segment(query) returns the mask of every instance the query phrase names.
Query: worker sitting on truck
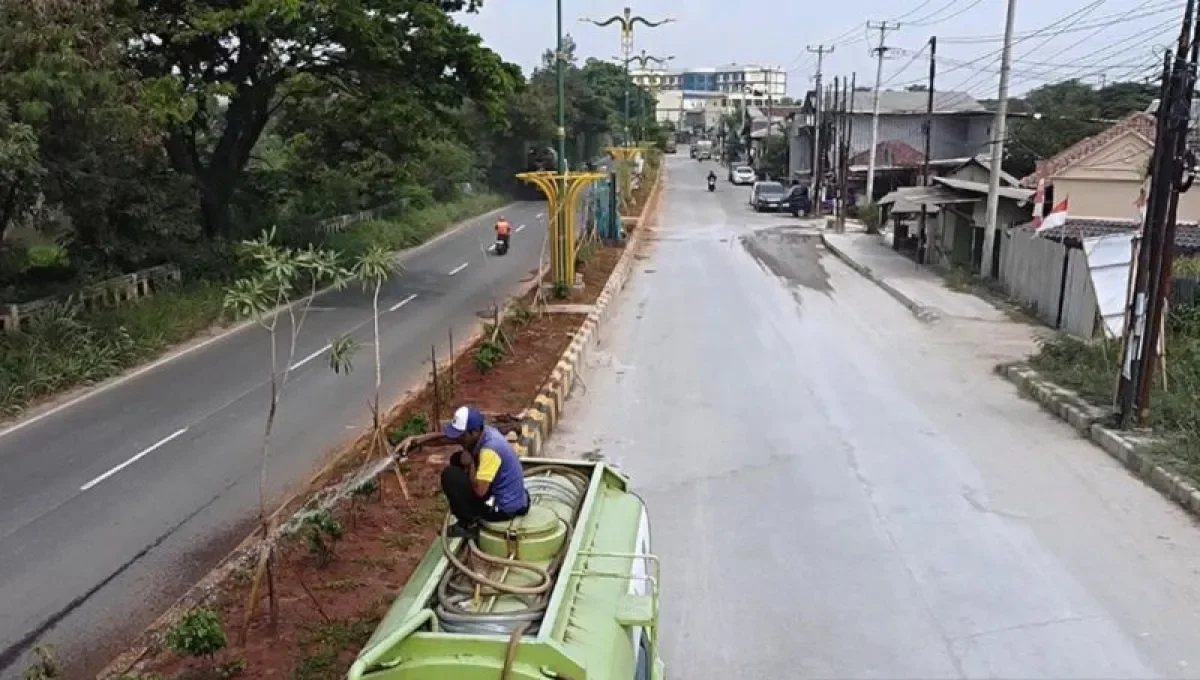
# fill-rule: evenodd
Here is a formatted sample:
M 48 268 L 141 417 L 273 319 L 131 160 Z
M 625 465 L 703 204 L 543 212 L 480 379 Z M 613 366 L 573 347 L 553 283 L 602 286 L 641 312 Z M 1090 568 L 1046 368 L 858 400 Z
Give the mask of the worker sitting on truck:
M 441 474 L 441 488 L 457 521 L 450 529 L 450 537 L 472 537 L 477 534 L 480 521 L 502 521 L 527 514 L 530 500 L 524 485 L 524 474 L 520 460 L 507 440 L 496 428 L 486 425 L 484 417 L 475 407 L 463 406 L 456 410 L 453 418 L 443 429 L 443 435 L 462 446 L 461 451 L 455 453 Z

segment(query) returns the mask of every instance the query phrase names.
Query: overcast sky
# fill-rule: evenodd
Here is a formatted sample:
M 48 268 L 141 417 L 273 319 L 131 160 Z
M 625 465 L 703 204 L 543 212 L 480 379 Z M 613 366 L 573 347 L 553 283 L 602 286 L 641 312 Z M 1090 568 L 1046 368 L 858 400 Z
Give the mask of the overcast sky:
M 635 53 L 643 49 L 655 56 L 674 56 L 673 67 L 701 67 L 733 62 L 780 66 L 788 70 L 788 91 L 794 97 L 810 87 L 817 59 L 805 47 L 822 43 L 835 45 L 835 51 L 825 57 L 825 79 L 857 72 L 858 83 L 872 85 L 876 66 L 868 50 L 879 43 L 878 30 L 868 35 L 864 20 L 899 20 L 900 29 L 888 33 L 887 46 L 897 48 L 884 63 L 885 87 L 897 88 L 926 80 L 929 54 L 923 48 L 932 34 L 938 37 L 939 75 L 936 88 L 967 91 L 979 98 L 996 97 L 1006 0 L 844 0 L 821 3 L 768 0 L 640 0 L 631 6 L 634 13 L 655 21 L 671 15 L 677 22 L 652 29 L 639 25 L 634 29 Z M 1184 0 L 1017 0 L 1012 90 L 1016 95 L 1043 82 L 1075 77 L 1094 82 L 1151 78 L 1164 48 L 1175 42 Z M 487 0 L 478 15 L 463 15 L 462 21 L 480 33 L 489 46 L 529 71 L 555 40 L 555 5 L 549 0 Z M 619 54 L 620 42 L 617 26 L 602 28 L 578 22 L 580 17 L 604 19 L 621 12 L 625 3 L 602 0 L 564 0 L 564 31 L 575 37 L 581 57 L 613 58 Z

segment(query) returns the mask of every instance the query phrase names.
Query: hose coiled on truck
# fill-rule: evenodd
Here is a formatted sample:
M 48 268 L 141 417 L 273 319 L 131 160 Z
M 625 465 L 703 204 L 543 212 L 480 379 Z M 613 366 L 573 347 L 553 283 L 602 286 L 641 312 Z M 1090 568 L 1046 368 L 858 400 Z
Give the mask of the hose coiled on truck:
M 450 517 L 448 513 L 442 526 L 441 543 L 449 565 L 437 588 L 435 611 L 443 629 L 449 632 L 485 634 L 511 634 L 520 629 L 523 634 L 536 634 L 549 602 L 549 594 L 566 553 L 566 548 L 545 568 L 522 560 L 495 557 L 482 551 L 474 540 L 466 540 L 457 552 L 451 549 L 449 535 Z M 550 464 L 532 467 L 525 471 L 525 485 L 532 504 L 540 499 L 555 501 L 572 508 L 571 521 L 562 520 L 566 527 L 565 546 L 569 544 L 589 482 L 588 476 L 571 467 Z M 481 612 L 464 606 L 478 597 L 497 597 L 503 595 L 522 601 L 526 608 L 510 612 Z M 529 585 L 513 585 L 493 578 L 467 563 L 474 560 L 509 573 L 516 570 L 533 576 L 533 583 Z

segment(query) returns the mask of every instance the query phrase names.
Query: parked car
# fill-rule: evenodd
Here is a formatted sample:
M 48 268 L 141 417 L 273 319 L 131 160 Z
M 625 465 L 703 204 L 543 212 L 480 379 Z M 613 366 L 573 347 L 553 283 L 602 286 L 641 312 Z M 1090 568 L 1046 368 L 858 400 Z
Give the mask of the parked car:
M 785 187 L 778 181 L 759 181 L 752 185 L 750 203 L 756 212 L 769 211 L 777 211 L 784 207 L 783 199 L 786 193 Z
M 744 165 L 735 166 L 731 166 L 729 174 L 729 181 L 736 185 L 744 185 L 753 184 L 757 178 L 755 172 L 751 167 Z
M 798 184 L 789 187 L 782 201 L 787 211 L 791 213 L 793 217 L 797 217 L 801 215 L 807 215 L 811 209 L 811 203 L 808 186 Z

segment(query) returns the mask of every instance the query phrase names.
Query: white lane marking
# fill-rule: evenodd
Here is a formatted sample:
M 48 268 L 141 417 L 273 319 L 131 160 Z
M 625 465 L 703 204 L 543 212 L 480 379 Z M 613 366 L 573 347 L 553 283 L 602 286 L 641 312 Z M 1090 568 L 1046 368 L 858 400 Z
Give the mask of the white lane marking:
M 90 388 L 77 396 L 52 406 L 46 406 L 45 410 L 20 420 L 5 428 L 0 428 L 0 439 L 52 416 L 58 414 L 100 394 L 109 391 L 176 360 L 223 340 L 227 339 L 258 324 L 251 319 L 232 326 L 205 340 L 183 347 L 152 362 Z M 463 221 L 422 244 L 396 253 L 398 260 L 405 261 L 444 240 L 490 217 L 516 208 L 516 202 Z M 286 305 L 271 312 L 272 317 L 286 310 Z M 327 288 L 317 292 L 318 297 L 332 290 Z M 303 299 L 292 304 L 299 305 L 305 303 Z
M 536 218 L 540 219 L 544 217 L 545 215 L 545 213 L 543 212 L 539 212 L 536 216 Z
M 514 231 L 514 233 L 518 233 L 523 230 L 526 226 L 525 224 L 520 224 Z
M 293 364 L 288 370 L 295 370 L 310 362 L 331 348 L 331 345 L 328 344 Z
M 393 312 L 399 309 L 417 297 L 416 293 L 410 295 L 406 298 L 398 302 L 390 307 L 388 311 Z
M 450 271 L 447 275 L 453 276 L 460 272 L 464 269 L 468 267 L 469 263 L 468 262 L 464 262 Z
M 134 456 L 107 471 L 83 485 L 80 489 L 82 491 L 87 491 L 112 476 L 154 451 L 187 432 L 188 428 L 184 427 L 143 450 Z

